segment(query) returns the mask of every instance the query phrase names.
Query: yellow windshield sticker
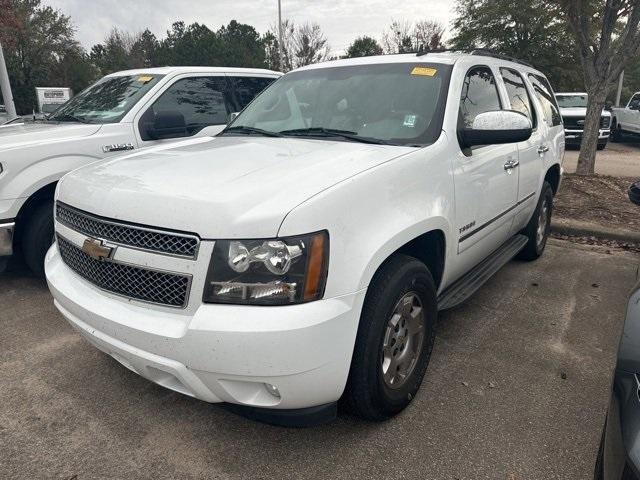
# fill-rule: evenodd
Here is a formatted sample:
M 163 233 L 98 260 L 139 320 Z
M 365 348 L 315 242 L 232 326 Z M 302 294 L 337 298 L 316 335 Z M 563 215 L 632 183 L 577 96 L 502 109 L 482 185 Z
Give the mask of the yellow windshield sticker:
M 426 67 L 414 67 L 411 73 L 413 75 L 417 75 L 433 77 L 437 73 L 437 69 Z
M 146 76 L 139 76 L 138 79 L 139 82 L 146 83 L 152 80 L 153 80 L 153 76 L 148 76 L 148 75 Z

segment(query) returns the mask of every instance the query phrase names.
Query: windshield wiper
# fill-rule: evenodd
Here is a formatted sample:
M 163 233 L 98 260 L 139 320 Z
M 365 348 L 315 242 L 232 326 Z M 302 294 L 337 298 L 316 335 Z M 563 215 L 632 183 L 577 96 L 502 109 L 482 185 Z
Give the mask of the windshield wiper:
M 285 130 L 278 133 L 284 135 L 303 136 L 324 137 L 336 137 L 358 142 L 371 144 L 394 145 L 391 143 L 386 141 L 368 137 L 363 137 L 352 131 L 335 129 L 329 129 L 321 127 L 312 127 L 308 128 Z
M 223 130 L 219 135 L 223 135 L 227 133 L 232 133 L 245 134 L 249 135 L 254 134 L 266 136 L 271 137 L 283 137 L 280 133 L 247 126 L 232 126 Z
M 65 121 L 69 120 L 87 124 L 91 123 L 85 119 L 80 118 L 74 115 L 67 113 L 57 116 L 48 118 L 48 120 L 61 121 Z

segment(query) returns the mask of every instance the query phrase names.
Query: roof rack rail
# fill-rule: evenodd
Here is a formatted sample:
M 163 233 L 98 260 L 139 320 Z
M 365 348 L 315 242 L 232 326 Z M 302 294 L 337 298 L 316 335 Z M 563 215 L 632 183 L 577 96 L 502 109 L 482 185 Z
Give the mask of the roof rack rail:
M 472 55 L 478 55 L 501 59 L 521 64 L 526 66 L 533 67 L 530 63 L 520 59 L 500 53 L 494 50 L 487 48 L 456 49 L 440 48 L 442 49 L 426 49 L 422 48 L 417 52 L 416 56 L 422 56 L 431 53 L 453 52 L 464 53 Z

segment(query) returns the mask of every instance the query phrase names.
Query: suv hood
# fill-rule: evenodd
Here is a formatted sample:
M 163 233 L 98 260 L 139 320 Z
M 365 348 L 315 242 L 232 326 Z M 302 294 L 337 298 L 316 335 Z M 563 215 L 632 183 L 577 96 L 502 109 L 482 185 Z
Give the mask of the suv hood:
M 195 233 L 204 238 L 264 238 L 275 237 L 284 218 L 292 209 L 314 195 L 365 170 L 415 150 L 414 148 L 322 140 L 254 137 L 217 137 L 198 139 L 167 148 L 134 154 L 105 162 L 98 162 L 79 169 L 63 177 L 58 188 L 58 199 L 80 209 L 102 216 L 159 228 L 168 228 Z
M 71 139 L 92 135 L 100 129 L 101 124 L 62 123 L 46 122 L 27 122 L 25 123 L 13 123 L 6 125 L 0 125 L 0 151 L 26 147 L 47 143 L 59 140 L 73 140 Z
M 560 112 L 562 116 L 571 117 L 575 117 L 586 118 L 586 111 L 587 111 L 586 107 L 576 107 L 564 108 L 560 107 Z M 603 110 L 601 114 L 602 117 L 610 117 L 612 113 L 606 110 Z

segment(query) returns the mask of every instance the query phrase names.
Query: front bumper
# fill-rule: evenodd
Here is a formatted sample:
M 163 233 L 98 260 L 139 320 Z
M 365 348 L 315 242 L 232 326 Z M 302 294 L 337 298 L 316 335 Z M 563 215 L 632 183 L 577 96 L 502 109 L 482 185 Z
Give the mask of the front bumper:
M 365 292 L 298 305 L 275 307 L 201 304 L 195 311 L 170 309 L 141 305 L 99 290 L 82 279 L 64 264 L 55 245 L 48 252 L 45 262 L 46 277 L 56 306 L 74 328 L 96 347 L 110 355 L 132 371 L 162 386 L 210 402 L 225 402 L 262 408 L 291 409 L 307 408 L 334 402 L 342 395 L 347 379 L 361 309 Z M 270 393 L 267 383 L 277 388 L 279 396 Z
M 0 221 L 0 257 L 12 256 L 13 252 L 13 243 L 15 228 L 15 223 L 12 221 Z
M 576 145 L 581 143 L 583 135 L 583 130 L 565 129 L 565 143 L 567 144 Z M 598 142 L 600 143 L 608 141 L 610 134 L 610 129 L 600 129 L 599 131 Z

